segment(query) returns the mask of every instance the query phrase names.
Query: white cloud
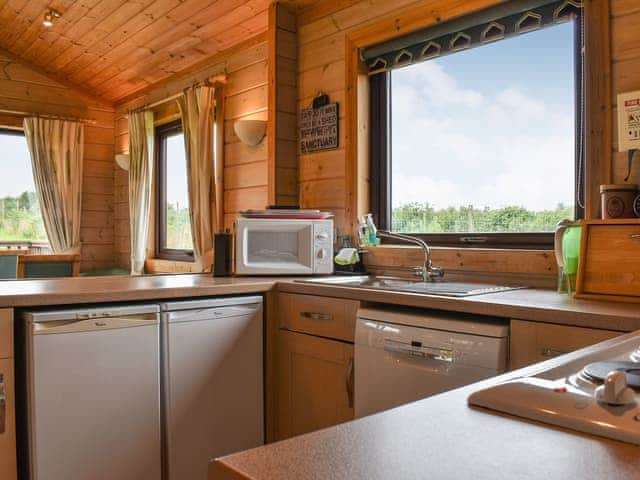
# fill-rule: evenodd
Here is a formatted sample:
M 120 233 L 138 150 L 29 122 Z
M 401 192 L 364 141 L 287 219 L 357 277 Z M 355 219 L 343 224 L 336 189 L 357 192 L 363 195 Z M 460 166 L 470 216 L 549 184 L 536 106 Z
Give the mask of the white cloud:
M 497 104 L 514 113 L 514 115 L 522 115 L 526 117 L 539 117 L 545 114 L 547 111 L 546 105 L 543 101 L 532 98 L 526 95 L 514 87 L 508 87 L 496 96 L 496 100 Z
M 393 152 L 394 156 L 393 205 L 411 202 L 429 203 L 439 208 L 472 204 L 479 208 L 486 206 L 496 208 L 514 204 L 533 209 L 554 209 L 560 201 L 569 205 L 573 200 L 573 112 L 570 104 L 549 104 L 541 98 L 534 98 L 512 84 L 494 92 L 481 92 L 461 87 L 440 65 L 430 62 L 415 69 L 416 74 L 396 76 L 393 101 Z
M 436 105 L 440 106 L 447 105 L 463 105 L 475 107 L 482 105 L 485 101 L 483 94 L 477 90 L 462 88 L 454 77 L 445 72 L 444 68 L 436 62 L 428 62 L 423 64 L 412 72 L 413 79 L 412 84 L 415 87 L 419 87 L 420 94 Z

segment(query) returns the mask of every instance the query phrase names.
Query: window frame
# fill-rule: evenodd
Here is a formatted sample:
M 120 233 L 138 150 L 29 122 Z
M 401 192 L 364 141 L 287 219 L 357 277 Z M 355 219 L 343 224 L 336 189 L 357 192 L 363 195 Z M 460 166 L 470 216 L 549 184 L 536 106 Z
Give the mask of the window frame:
M 384 230 L 391 230 L 392 200 L 392 168 L 391 141 L 392 135 L 391 114 L 392 110 L 391 97 L 392 80 L 391 71 L 385 71 L 369 76 L 370 129 L 369 134 L 370 168 L 370 179 L 369 204 L 377 225 Z M 408 232 L 408 234 L 422 239 L 432 246 L 463 248 L 522 249 L 554 249 L 554 232 L 498 233 L 468 232 L 456 233 L 436 233 Z M 583 19 L 584 13 L 572 20 L 574 26 L 575 130 L 575 142 L 574 215 L 575 219 L 583 219 L 585 215 L 584 207 L 579 204 L 578 200 L 581 196 L 586 202 L 585 159 L 585 141 L 584 120 L 580 110 L 585 108 L 584 84 L 585 76 L 583 52 L 581 41 L 584 37 Z M 403 244 L 397 240 L 385 238 L 382 243 L 393 244 Z
M 15 136 L 20 136 L 25 137 L 24 130 L 22 129 L 13 129 L 5 127 L 0 127 L 0 134 L 3 134 Z
M 167 236 L 166 225 L 167 218 L 166 213 L 166 204 L 167 200 L 166 189 L 167 154 L 166 143 L 167 138 L 176 134 L 183 133 L 182 120 L 177 120 L 161 125 L 155 127 L 156 172 L 156 215 L 155 242 L 156 246 L 155 257 L 159 259 L 175 261 L 190 262 L 194 262 L 194 253 L 192 249 L 172 249 L 166 247 L 166 240 Z

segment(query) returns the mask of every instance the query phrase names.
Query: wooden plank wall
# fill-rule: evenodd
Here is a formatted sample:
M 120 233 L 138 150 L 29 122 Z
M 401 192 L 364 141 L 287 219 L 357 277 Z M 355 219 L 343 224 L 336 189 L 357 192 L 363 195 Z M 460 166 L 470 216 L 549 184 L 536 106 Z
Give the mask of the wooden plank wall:
M 617 183 L 622 183 L 627 171 L 627 154 L 617 152 L 618 145 L 617 138 L 617 121 L 616 94 L 640 89 L 640 31 L 638 27 L 640 23 L 640 2 L 636 0 L 611 0 L 611 7 L 612 19 L 611 23 L 612 37 L 612 72 L 613 76 L 612 91 L 613 140 L 613 162 L 612 166 L 613 180 Z M 640 155 L 637 155 L 629 182 L 640 183 Z
M 141 96 L 118 105 L 116 112 L 116 152 L 128 151 L 127 110 L 168 97 L 197 82 L 203 81 L 211 76 L 226 72 L 227 78 L 224 94 L 224 227 L 231 228 L 239 210 L 250 208 L 263 208 L 268 202 L 268 160 L 267 138 L 256 147 L 248 147 L 240 142 L 233 129 L 233 122 L 239 119 L 256 119 L 267 120 L 268 89 L 267 34 L 261 34 L 237 47 L 224 52 L 210 60 L 207 65 L 200 65 L 196 71 L 189 72 L 146 92 Z M 128 267 L 130 254 L 128 199 L 128 181 L 127 172 L 116 168 L 115 175 L 115 254 L 120 267 Z
M 114 218 L 113 211 L 114 181 L 113 176 L 114 154 L 114 107 L 109 103 L 94 99 L 75 91 L 71 88 L 54 81 L 15 60 L 13 56 L 0 52 L 0 109 L 23 111 L 38 114 L 47 114 L 92 119 L 96 120 L 96 125 L 85 125 L 84 163 L 83 168 L 83 196 L 81 234 L 82 246 L 81 271 L 114 267 Z M 0 126 L 22 127 L 22 120 L 19 116 L 0 116 Z
M 298 19 L 299 58 L 298 62 L 298 80 L 299 108 L 308 107 L 315 96 L 322 92 L 328 94 L 332 102 L 337 101 L 340 106 L 340 117 L 339 126 L 340 136 L 338 149 L 299 156 L 301 205 L 306 208 L 328 209 L 334 212 L 336 227 L 341 231 L 346 231 L 347 223 L 345 219 L 346 201 L 346 185 L 345 166 L 346 154 L 345 145 L 346 125 L 344 120 L 346 83 L 345 78 L 345 37 L 347 33 L 390 16 L 398 9 L 420 5 L 429 2 L 410 0 L 363 0 L 349 2 L 325 1 L 302 13 Z
M 271 116 L 269 123 L 269 204 L 298 205 L 299 199 L 298 182 L 297 135 L 297 30 L 295 14 L 282 5 L 274 2 L 269 9 L 269 58 L 269 109 Z

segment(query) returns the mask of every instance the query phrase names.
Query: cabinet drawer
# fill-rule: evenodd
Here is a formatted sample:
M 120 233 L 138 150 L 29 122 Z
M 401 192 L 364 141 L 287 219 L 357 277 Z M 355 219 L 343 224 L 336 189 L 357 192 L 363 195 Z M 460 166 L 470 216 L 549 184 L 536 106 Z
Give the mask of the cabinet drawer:
M 3 480 L 14 480 L 17 478 L 16 465 L 16 450 L 15 421 L 14 370 L 13 359 L 0 359 L 0 376 L 2 379 L 2 384 L 0 384 L 0 394 L 5 396 L 4 406 L 0 405 L 0 478 Z
M 359 305 L 358 301 L 308 295 L 281 293 L 279 297 L 279 310 L 280 326 L 289 330 L 354 342 L 356 316 Z
M 622 225 L 589 224 L 585 225 L 585 233 L 586 237 L 583 242 L 584 251 L 581 268 L 581 275 L 577 289 L 579 294 L 599 294 L 634 297 L 640 297 L 640 223 L 620 224 Z
M 0 358 L 9 358 L 13 357 L 13 309 L 0 309 Z
M 548 324 L 517 320 L 511 320 L 510 339 L 510 368 L 515 369 L 552 358 L 556 356 L 586 347 L 620 335 L 623 332 Z

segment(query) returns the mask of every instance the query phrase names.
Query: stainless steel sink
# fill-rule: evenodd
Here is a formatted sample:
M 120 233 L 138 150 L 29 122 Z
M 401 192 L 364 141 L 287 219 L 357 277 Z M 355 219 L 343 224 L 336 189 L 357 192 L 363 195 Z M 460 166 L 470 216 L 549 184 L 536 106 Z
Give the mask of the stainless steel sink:
M 500 292 L 524 288 L 526 287 L 501 286 L 488 284 L 461 282 L 454 282 L 442 280 L 427 282 L 384 276 L 355 276 L 351 277 L 338 277 L 297 280 L 297 282 L 304 283 L 347 286 L 348 287 L 374 289 L 392 291 L 416 293 L 445 296 L 460 297 Z

